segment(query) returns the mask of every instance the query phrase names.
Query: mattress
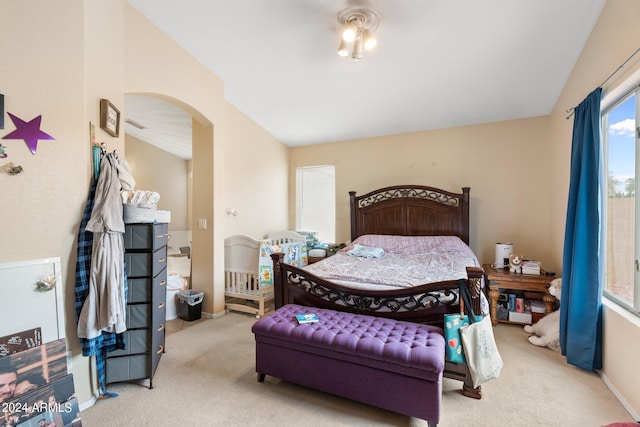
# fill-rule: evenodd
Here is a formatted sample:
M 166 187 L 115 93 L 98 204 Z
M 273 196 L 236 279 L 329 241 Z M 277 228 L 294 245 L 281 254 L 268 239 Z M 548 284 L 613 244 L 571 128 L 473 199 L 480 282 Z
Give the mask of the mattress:
M 457 237 L 453 236 L 409 236 L 365 235 L 358 238 L 332 256 L 306 267 L 305 270 L 325 279 L 352 287 L 373 290 L 380 290 L 421 285 L 427 283 L 467 278 L 466 267 L 470 266 L 479 267 L 480 263 L 470 247 Z M 373 258 L 350 256 L 349 252 L 356 244 L 384 249 L 384 253 L 381 257 Z
M 457 236 L 402 236 L 380 235 L 362 235 L 332 256 L 305 267 L 306 271 L 330 281 L 355 289 L 370 290 L 385 290 L 411 287 L 429 283 L 467 278 L 466 267 L 480 267 L 481 265 L 474 252 Z M 354 256 L 347 254 L 356 244 L 383 249 L 383 256 L 371 258 Z M 483 294 L 481 304 L 483 313 L 488 313 L 488 304 Z

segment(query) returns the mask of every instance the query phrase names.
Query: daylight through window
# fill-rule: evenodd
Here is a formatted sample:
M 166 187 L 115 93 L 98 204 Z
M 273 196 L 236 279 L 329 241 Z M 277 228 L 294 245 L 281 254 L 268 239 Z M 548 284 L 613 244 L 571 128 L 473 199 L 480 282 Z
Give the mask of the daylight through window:
M 604 293 L 631 311 L 640 312 L 640 275 L 639 270 L 640 228 L 638 224 L 640 217 L 636 199 L 636 175 L 640 164 L 637 147 L 638 139 L 638 118 L 640 91 L 637 86 L 633 90 L 613 101 L 612 105 L 602 112 L 602 130 L 604 161 L 605 199 L 603 204 L 606 242 L 605 251 L 606 255 Z

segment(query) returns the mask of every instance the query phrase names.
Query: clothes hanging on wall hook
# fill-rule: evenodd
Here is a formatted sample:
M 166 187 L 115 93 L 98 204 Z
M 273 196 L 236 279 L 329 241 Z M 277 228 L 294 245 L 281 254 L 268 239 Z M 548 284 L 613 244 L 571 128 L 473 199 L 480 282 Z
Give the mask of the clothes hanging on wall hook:
M 102 159 L 106 153 L 107 145 L 103 142 L 101 143 L 94 143 L 92 149 L 92 154 L 93 170 L 94 172 L 93 177 L 95 182 L 97 182 L 100 172 L 100 165 Z

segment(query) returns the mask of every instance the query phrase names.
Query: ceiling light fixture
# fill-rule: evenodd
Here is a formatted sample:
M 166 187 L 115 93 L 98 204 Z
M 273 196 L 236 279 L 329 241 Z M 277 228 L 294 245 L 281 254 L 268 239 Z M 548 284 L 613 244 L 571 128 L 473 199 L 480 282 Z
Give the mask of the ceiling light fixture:
M 340 57 L 350 57 L 355 60 L 359 60 L 363 58 L 363 50 L 371 50 L 376 46 L 377 42 L 372 33 L 378 28 L 379 20 L 379 15 L 374 11 L 370 9 L 361 7 L 352 7 L 339 12 L 337 16 L 337 20 L 342 29 L 342 35 L 339 47 L 337 52 Z

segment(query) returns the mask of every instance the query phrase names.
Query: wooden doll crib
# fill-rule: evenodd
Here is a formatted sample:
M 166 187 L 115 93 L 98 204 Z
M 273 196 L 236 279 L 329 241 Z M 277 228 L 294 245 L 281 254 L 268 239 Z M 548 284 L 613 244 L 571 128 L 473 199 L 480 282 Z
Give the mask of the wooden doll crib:
M 266 240 L 259 241 L 243 235 L 234 235 L 225 239 L 225 309 L 253 314 L 258 318 L 262 317 L 273 309 L 274 291 L 273 284 L 260 286 L 259 260 L 260 245 L 264 243 L 268 245 L 284 244 L 284 243 L 305 241 L 305 237 L 290 230 L 278 233 L 270 234 Z

